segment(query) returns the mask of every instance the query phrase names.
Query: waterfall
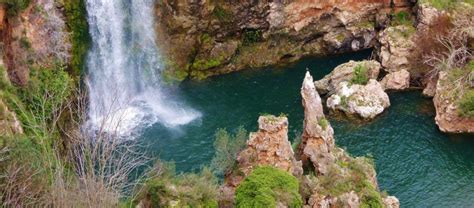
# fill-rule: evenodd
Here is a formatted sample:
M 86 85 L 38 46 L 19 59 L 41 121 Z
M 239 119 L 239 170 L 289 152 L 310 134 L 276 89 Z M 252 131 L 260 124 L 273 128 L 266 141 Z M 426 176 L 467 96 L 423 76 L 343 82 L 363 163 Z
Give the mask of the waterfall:
M 87 58 L 88 73 L 86 80 L 89 92 L 89 102 L 87 126 L 97 130 L 125 135 L 129 135 L 140 127 L 159 122 L 167 126 L 176 126 L 188 123 L 201 115 L 197 112 L 184 106 L 168 94 L 160 81 L 161 63 L 155 39 L 154 22 L 154 0 L 87 0 L 87 8 L 89 29 L 92 40 L 92 45 Z

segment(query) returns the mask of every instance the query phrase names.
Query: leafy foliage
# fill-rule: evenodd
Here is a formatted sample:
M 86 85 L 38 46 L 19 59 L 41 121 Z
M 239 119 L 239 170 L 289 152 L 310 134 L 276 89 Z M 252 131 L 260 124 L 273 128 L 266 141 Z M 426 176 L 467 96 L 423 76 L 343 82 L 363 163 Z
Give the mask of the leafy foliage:
M 215 155 L 211 162 L 211 168 L 215 173 L 219 175 L 223 175 L 231 171 L 236 164 L 236 159 L 238 154 L 245 146 L 247 138 L 247 131 L 243 127 L 239 127 L 235 135 L 230 134 L 224 129 L 218 129 L 215 135 L 216 140 L 214 141 Z
M 8 10 L 7 10 L 9 15 L 15 15 L 25 9 L 30 5 L 31 0 L 0 0 L 0 3 L 6 4 Z
M 353 72 L 353 76 L 351 80 L 351 84 L 358 84 L 363 85 L 367 84 L 367 83 L 369 79 L 367 73 L 368 73 L 368 69 L 364 66 L 359 64 L 355 67 Z
M 459 103 L 459 111 L 460 115 L 465 117 L 472 118 L 474 119 L 474 89 L 471 89 L 464 93 L 464 94 L 460 100 Z
M 243 34 L 243 38 L 242 39 L 243 45 L 250 45 L 254 43 L 258 42 L 262 40 L 262 35 L 261 31 L 257 30 L 245 30 Z
M 145 203 L 145 207 L 170 207 L 174 202 L 176 207 L 217 207 L 217 191 L 218 187 L 217 180 L 209 169 L 205 168 L 199 173 L 191 173 L 176 175 L 174 163 L 166 163 L 158 161 L 153 169 L 152 169 L 138 195 L 136 201 L 140 201 Z
M 236 189 L 236 207 L 257 207 L 255 208 L 263 207 L 276 207 L 277 202 L 281 202 L 289 207 L 301 207 L 303 202 L 299 193 L 299 185 L 298 181 L 295 177 L 284 171 L 271 167 L 258 167 L 248 176 L 245 179 Z
M 394 25 L 411 25 L 412 23 L 411 16 L 408 12 L 404 11 L 399 11 L 399 12 L 392 14 L 392 20 L 391 24 Z

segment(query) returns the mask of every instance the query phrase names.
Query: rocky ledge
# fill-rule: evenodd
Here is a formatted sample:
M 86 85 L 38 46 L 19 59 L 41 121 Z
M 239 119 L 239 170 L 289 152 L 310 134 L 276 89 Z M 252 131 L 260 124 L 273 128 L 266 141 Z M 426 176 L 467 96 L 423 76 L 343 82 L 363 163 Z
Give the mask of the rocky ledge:
M 436 118 L 435 116 L 436 123 L 441 131 L 445 132 L 454 133 L 474 133 L 474 117 L 468 117 L 474 115 L 462 115 L 460 109 L 459 102 L 467 91 L 469 90 L 470 86 L 458 86 L 459 82 L 452 81 L 454 79 L 453 75 L 446 72 L 440 72 L 438 81 L 436 87 L 436 92 L 433 100 L 436 110 Z M 459 90 L 464 87 L 466 90 Z

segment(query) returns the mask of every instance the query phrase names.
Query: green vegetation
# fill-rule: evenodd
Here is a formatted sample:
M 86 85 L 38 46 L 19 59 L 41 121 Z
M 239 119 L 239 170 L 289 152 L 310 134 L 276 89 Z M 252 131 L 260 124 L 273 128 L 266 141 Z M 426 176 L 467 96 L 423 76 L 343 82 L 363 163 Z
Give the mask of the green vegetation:
M 88 28 L 87 17 L 87 13 L 85 5 L 85 0 L 64 0 L 64 6 L 65 16 L 67 20 L 66 23 L 68 28 L 71 33 L 72 51 L 72 56 L 70 62 L 70 73 L 76 76 L 80 75 L 82 71 L 84 65 L 85 59 L 90 42 L 90 38 Z
M 328 174 L 312 179 L 317 181 L 316 189 L 317 193 L 334 196 L 336 197 L 354 190 L 361 199 L 361 207 L 383 207 L 382 195 L 378 192 L 376 188 L 372 183 L 370 174 L 374 172 L 373 163 L 371 159 L 364 157 L 351 158 L 347 156 L 344 160 L 340 160 L 330 168 Z
M 218 175 L 222 176 L 232 171 L 236 167 L 237 163 L 236 159 L 239 152 L 245 147 L 247 138 L 248 137 L 247 132 L 243 127 L 239 127 L 236 134 L 233 135 L 228 133 L 225 129 L 218 129 L 215 135 L 214 147 L 215 151 L 215 155 L 211 162 L 211 170 Z
M 17 14 L 28 7 L 30 4 L 31 0 L 0 0 L 0 3 L 6 4 L 7 6 L 7 10 L 8 14 L 13 16 Z
M 459 113 L 461 116 L 474 119 L 474 89 L 470 89 L 468 90 L 467 90 L 459 101 Z
M 282 203 L 290 207 L 302 207 L 303 202 L 299 192 L 299 185 L 298 181 L 295 177 L 284 171 L 271 167 L 258 167 L 236 188 L 236 207 L 256 207 L 254 208 L 276 207 L 278 202 Z
M 218 183 L 216 178 L 209 169 L 205 168 L 199 173 L 192 173 L 176 175 L 174 163 L 165 163 L 158 161 L 147 177 L 136 198 L 133 202 L 136 204 L 140 202 L 144 203 L 145 207 L 200 207 L 211 208 L 218 207 L 217 198 Z
M 413 24 L 411 15 L 408 12 L 404 11 L 399 11 L 399 12 L 392 14 L 392 18 L 391 25 L 406 25 L 410 26 Z
M 462 1 L 456 0 L 420 0 L 420 3 L 424 4 L 428 4 L 438 9 L 445 10 L 446 10 L 450 9 L 454 7 L 456 3 L 460 2 L 464 2 L 469 4 L 474 5 L 474 0 L 466 0 Z
M 262 35 L 261 31 L 257 30 L 245 30 L 243 33 L 242 37 L 242 41 L 243 45 L 247 46 L 257 42 L 260 42 L 262 39 Z
M 228 11 L 219 5 L 216 5 L 214 9 L 212 14 L 216 17 L 219 21 L 227 23 L 232 22 L 232 21 L 234 18 L 232 12 Z
M 326 129 L 329 125 L 329 124 L 328 120 L 324 118 L 320 118 L 318 122 L 318 125 L 321 126 L 322 129 L 325 130 L 326 130 Z
M 223 58 L 224 57 L 220 57 L 216 58 L 212 58 L 208 60 L 200 59 L 195 60 L 192 65 L 192 67 L 193 69 L 201 71 L 204 70 L 216 67 L 222 64 Z
M 355 67 L 353 72 L 353 76 L 350 82 L 352 84 L 356 84 L 363 85 L 367 84 L 367 83 L 369 79 L 367 73 L 368 73 L 368 69 L 364 66 L 360 64 Z

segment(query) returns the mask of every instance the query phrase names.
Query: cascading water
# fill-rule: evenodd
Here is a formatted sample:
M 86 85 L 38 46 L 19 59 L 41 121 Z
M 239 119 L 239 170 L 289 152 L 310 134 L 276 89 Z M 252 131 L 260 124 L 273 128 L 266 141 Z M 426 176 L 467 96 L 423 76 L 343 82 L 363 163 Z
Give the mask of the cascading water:
M 154 19 L 154 0 L 87 0 L 88 23 L 92 40 L 92 46 L 87 59 L 88 73 L 86 80 L 89 90 L 89 108 L 88 112 L 89 120 L 87 125 L 94 129 L 121 135 L 127 135 L 135 131 L 137 127 L 158 122 L 168 126 L 183 125 L 199 117 L 199 113 L 185 107 L 168 96 L 160 82 L 160 72 L 161 66 L 159 53 L 155 42 Z

